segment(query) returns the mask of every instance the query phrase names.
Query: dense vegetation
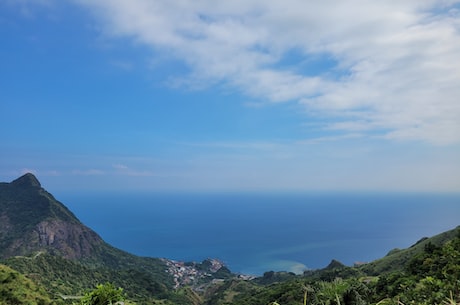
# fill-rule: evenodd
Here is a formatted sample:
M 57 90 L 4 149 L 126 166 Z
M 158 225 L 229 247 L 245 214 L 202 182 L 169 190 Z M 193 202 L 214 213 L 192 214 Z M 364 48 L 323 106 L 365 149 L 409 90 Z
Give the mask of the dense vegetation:
M 412 258 L 401 272 L 394 272 L 387 274 L 381 276 L 375 286 L 375 295 L 379 298 L 387 297 L 396 298 L 407 304 L 411 302 L 418 304 L 441 304 L 446 301 L 449 297 L 453 299 L 458 303 L 460 299 L 460 235 L 442 246 L 437 246 L 431 243 L 427 244 L 423 252 L 416 255 Z
M 146 304 L 163 299 L 183 300 L 167 285 L 162 283 L 152 274 L 140 271 L 139 268 L 142 268 L 148 260 L 139 259 L 139 265 L 130 269 L 115 269 L 102 267 L 96 268 L 86 266 L 78 262 L 45 253 L 39 253 L 31 257 L 15 257 L 4 260 L 4 263 L 25 274 L 36 282 L 47 288 L 47 293 L 57 300 L 56 302 L 61 303 L 62 296 L 81 296 L 91 288 L 96 286 L 101 283 L 110 282 L 119 287 L 123 287 L 128 298 L 137 300 L 141 304 Z
M 197 289 L 193 287 L 183 287 L 173 292 L 166 286 L 158 286 L 158 281 L 135 270 L 91 269 L 75 262 L 43 253 L 27 258 L 22 257 L 10 258 L 5 262 L 26 274 L 28 278 L 9 268 L 3 266 L 1 280 L 3 304 L 67 304 L 86 305 L 110 303 L 92 303 L 97 295 L 113 295 L 128 304 L 181 304 L 204 305 L 266 305 L 270 304 L 289 305 L 299 304 L 318 305 L 391 305 L 412 304 L 423 305 L 460 304 L 460 227 L 432 238 L 422 240 L 410 248 L 403 250 L 392 251 L 384 258 L 363 266 L 347 267 L 334 260 L 324 269 L 306 272 L 302 275 L 285 272 L 267 272 L 261 277 L 251 280 L 244 280 L 236 277 Z M 16 303 L 5 301 L 5 297 L 14 298 L 24 297 Z M 78 300 L 62 298 L 73 295 L 85 297 Z M 389 270 L 380 274 L 375 274 L 375 269 L 385 268 Z M 388 261 L 401 263 L 388 268 Z M 15 296 L 11 296 L 11 291 L 24 291 Z M 408 252 L 412 255 L 403 261 Z M 10 289 L 5 287 L 23 287 Z M 97 287 L 89 291 L 88 287 Z M 50 274 L 48 279 L 44 274 Z M 11 279 L 21 279 L 15 282 Z M 114 283 L 100 285 L 107 282 Z
M 160 259 L 139 257 L 115 248 L 106 243 L 93 231 L 82 224 L 71 211 L 44 189 L 34 175 L 27 174 L 9 183 L 0 183 L 0 263 L 8 265 L 45 287 L 48 294 L 58 302 L 63 299 L 59 295 L 81 295 L 88 289 L 100 283 L 111 282 L 125 289 L 126 293 L 145 303 L 158 299 L 177 299 L 172 288 L 174 284 L 172 276 L 165 272 L 166 266 Z
M 93 290 L 86 293 L 80 300 L 77 305 L 96 305 L 117 304 L 125 304 L 123 305 L 135 304 L 126 300 L 122 288 L 117 288 L 111 283 L 106 283 L 104 284 L 100 284 Z
M 4 265 L 0 265 L 0 305 L 46 305 L 51 304 L 51 301 L 44 289 L 23 275 L 12 269 Z
M 138 257 L 115 248 L 106 243 L 93 231 L 83 225 L 68 209 L 42 188 L 33 175 L 27 174 L 11 183 L 0 183 L 0 264 L 0 292 L 0 305 L 64 305 L 104 305 L 121 301 L 125 304 L 202 305 L 292 305 L 296 304 L 313 305 L 429 305 L 460 305 L 460 227 L 431 238 L 423 238 L 408 249 L 393 249 L 383 258 L 360 266 L 348 267 L 334 260 L 324 269 L 307 271 L 301 275 L 285 272 L 268 271 L 261 277 L 249 280 L 234 275 L 225 266 L 214 269 L 216 261 L 206 260 L 202 263 L 175 264 L 158 259 Z M 178 281 L 174 276 L 183 276 L 188 268 L 194 272 L 187 274 L 185 281 Z M 191 280 L 198 273 L 204 276 Z
M 236 277 L 207 287 L 198 291 L 192 287 L 184 287 L 172 293 L 164 287 L 155 292 L 158 298 L 145 298 L 149 294 L 146 290 L 150 285 L 149 279 L 140 277 L 138 273 L 104 275 L 104 269 L 94 273 L 79 269 L 79 265 L 72 266 L 69 261 L 44 254 L 36 257 L 35 268 L 52 269 L 54 280 L 44 284 L 54 286 L 60 284 L 59 290 L 68 289 L 70 295 L 78 287 L 78 295 L 85 296 L 74 305 L 109 304 L 107 303 L 90 303 L 98 298 L 94 296 L 112 296 L 121 300 L 128 304 L 164 304 L 243 305 L 266 305 L 270 304 L 289 305 L 299 304 L 318 305 L 391 305 L 412 304 L 423 305 L 460 304 L 460 228 L 418 243 L 407 250 L 393 251 L 377 262 L 372 262 L 371 269 L 388 264 L 386 260 L 395 261 L 396 257 L 405 257 L 405 252 L 409 251 L 414 254 L 406 261 L 399 265 L 395 264 L 392 269 L 377 276 L 366 274 L 365 270 L 370 270 L 370 266 L 347 267 L 334 260 L 324 269 L 307 272 L 301 276 L 286 272 L 267 272 L 261 277 L 251 280 L 244 280 Z M 65 279 L 85 272 L 87 278 L 83 284 L 77 280 L 67 283 Z M 93 283 L 103 283 L 108 279 L 113 280 L 113 284 L 98 285 Z M 92 283 L 93 290 L 83 289 L 87 283 Z M 32 261 L 16 258 L 9 261 L 25 262 Z M 446 241 L 445 235 L 454 237 Z M 65 301 L 55 300 L 58 304 Z M 440 238 L 444 243 L 438 244 Z M 37 269 L 38 274 L 43 271 Z M 48 300 L 45 293 L 44 300 Z M 15 265 L 20 269 L 20 264 Z
M 451 236 L 453 232 L 457 234 L 454 238 L 441 245 L 436 245 L 428 240 L 424 245 L 422 250 L 418 251 L 403 264 L 393 266 L 393 270 L 376 276 L 367 275 L 364 271 L 366 267 L 347 267 L 335 262 L 331 263 L 327 268 L 313 272 L 309 272 L 302 276 L 297 276 L 293 274 L 268 272 L 261 278 L 250 282 L 238 280 L 229 281 L 214 289 L 205 305 L 226 305 L 230 304 L 247 305 L 264 305 L 271 304 L 290 305 L 306 303 L 312 305 L 349 305 L 386 304 L 392 305 L 411 304 L 423 305 L 448 304 L 460 304 L 460 227 L 456 231 L 448 232 Z M 386 265 L 385 259 L 381 259 L 380 264 Z M 396 257 L 389 257 L 392 262 Z

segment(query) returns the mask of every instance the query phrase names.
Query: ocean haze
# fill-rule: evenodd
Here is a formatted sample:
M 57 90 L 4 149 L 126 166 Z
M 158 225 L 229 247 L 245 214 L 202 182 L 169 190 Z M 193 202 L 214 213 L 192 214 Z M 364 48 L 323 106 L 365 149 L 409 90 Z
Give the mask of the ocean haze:
M 217 258 L 223 260 L 233 272 L 259 275 L 266 271 L 279 271 L 284 270 L 299 273 L 306 269 L 324 268 L 334 258 L 348 265 L 374 260 L 383 256 L 392 249 L 409 247 L 422 237 L 435 235 L 459 225 L 460 213 L 460 194 L 379 194 L 375 193 L 359 194 L 344 193 L 282 194 L 260 194 L 252 193 L 234 194 L 134 193 L 98 193 L 82 194 L 68 193 L 59 194 L 58 199 L 68 206 L 82 222 L 96 231 L 108 242 L 117 247 L 137 255 L 167 258 L 184 261 L 200 261 L 207 258 Z

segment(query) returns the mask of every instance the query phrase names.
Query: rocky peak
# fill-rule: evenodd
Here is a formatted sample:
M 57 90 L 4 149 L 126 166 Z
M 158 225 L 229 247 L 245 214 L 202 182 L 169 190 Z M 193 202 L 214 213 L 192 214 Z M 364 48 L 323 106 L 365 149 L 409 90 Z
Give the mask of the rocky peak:
M 9 183 L 3 183 L 0 188 L 0 258 L 21 255 L 28 255 L 33 252 L 47 250 L 57 253 L 66 258 L 74 259 L 87 258 L 91 256 L 104 241 L 93 231 L 82 224 L 68 208 L 58 201 L 42 187 L 37 178 L 30 172 Z
M 334 259 L 332 259 L 328 266 L 324 269 L 328 269 L 330 270 L 340 268 L 342 268 L 347 267 L 339 261 Z
M 22 176 L 11 182 L 11 185 L 24 188 L 31 187 L 41 187 L 41 185 L 37 178 L 31 173 L 27 173 Z

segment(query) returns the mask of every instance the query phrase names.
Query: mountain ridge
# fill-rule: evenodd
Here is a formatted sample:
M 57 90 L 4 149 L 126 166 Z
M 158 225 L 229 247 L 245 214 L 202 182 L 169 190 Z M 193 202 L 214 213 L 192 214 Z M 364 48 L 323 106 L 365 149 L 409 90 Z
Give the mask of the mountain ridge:
M 114 247 L 107 243 L 94 231 L 85 225 L 63 204 L 43 188 L 37 178 L 32 174 L 28 173 L 9 183 L 0 183 L 0 262 L 7 265 L 24 274 L 37 274 L 43 285 L 50 288 L 50 294 L 57 295 L 63 292 L 71 294 L 80 293 L 98 283 L 106 281 L 114 282 L 121 286 L 126 287 L 129 294 L 139 297 L 139 294 L 149 300 L 175 298 L 183 301 L 183 297 L 174 295 L 174 290 L 186 285 L 207 283 L 216 278 L 223 278 L 233 276 L 230 270 L 216 260 L 206 260 L 201 263 L 182 263 L 163 258 L 140 257 Z M 215 269 L 216 264 L 220 267 Z
M 94 245 L 100 245 L 104 242 L 98 234 L 80 222 L 76 216 L 64 205 L 55 199 L 53 195 L 46 191 L 35 176 L 30 172 L 9 183 L 0 183 L 0 218 L 1 222 L 0 229 L 0 258 L 4 258 L 17 255 L 27 255 L 33 252 L 46 250 L 47 251 L 56 252 L 65 257 L 71 259 L 90 258 L 93 252 Z
M 0 183 L 0 263 L 7 265 L 20 272 L 29 276 L 47 288 L 50 295 L 79 295 L 87 289 L 107 280 L 125 288 L 129 296 L 143 304 L 151 304 L 161 300 L 159 304 L 220 304 L 217 298 L 225 299 L 230 295 L 237 295 L 245 291 L 259 291 L 261 285 L 268 289 L 272 284 L 296 281 L 333 281 L 338 278 L 358 278 L 371 279 L 394 272 L 400 272 L 409 260 L 423 252 L 429 247 L 440 246 L 460 234 L 460 227 L 429 238 L 424 237 L 408 248 L 391 250 L 385 257 L 356 267 L 348 267 L 335 260 L 323 269 L 307 271 L 302 275 L 296 275 L 292 273 L 267 271 L 262 277 L 254 278 L 238 277 L 217 260 L 206 260 L 201 263 L 186 263 L 165 259 L 137 256 L 116 248 L 107 243 L 95 232 L 86 226 L 65 206 L 44 189 L 34 174 L 26 174 L 9 183 Z
M 14 180 L 10 183 L 11 185 L 21 187 L 37 187 L 41 188 L 41 185 L 38 179 L 31 173 L 27 173 Z

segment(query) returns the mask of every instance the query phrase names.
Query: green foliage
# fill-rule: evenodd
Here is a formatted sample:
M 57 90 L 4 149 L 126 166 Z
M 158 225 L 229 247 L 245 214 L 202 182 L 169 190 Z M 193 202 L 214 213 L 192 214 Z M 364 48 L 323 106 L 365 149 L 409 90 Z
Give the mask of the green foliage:
M 0 265 L 0 305 L 8 305 L 12 304 L 17 305 L 48 305 L 52 303 L 45 290 L 28 279 L 23 275 L 12 269 L 4 265 Z
M 314 293 L 316 304 L 323 304 L 327 305 L 334 304 L 340 304 L 343 296 L 349 287 L 349 283 L 339 279 L 329 282 L 320 282 L 316 285 L 315 294 Z
M 423 252 L 416 254 L 406 265 L 403 271 L 395 272 L 380 276 L 380 277 L 374 288 L 376 298 L 385 299 L 397 299 L 401 302 L 407 304 L 414 302 L 421 305 L 426 304 L 443 304 L 452 293 L 451 299 L 455 302 L 460 302 L 460 234 L 440 247 L 430 242 L 425 243 Z
M 408 262 L 415 256 L 425 251 L 426 245 L 430 243 L 435 246 L 440 247 L 446 243 L 447 241 L 455 239 L 460 231 L 460 227 L 450 230 L 429 238 L 424 237 L 407 249 L 393 249 L 384 257 L 369 263 L 365 264 L 358 268 L 361 271 L 369 275 L 375 275 L 375 276 L 398 271 L 403 271 Z
M 59 255 L 59 249 L 40 245 L 40 249 L 32 248 L 37 246 L 36 225 L 44 220 L 59 220 L 77 225 L 82 225 L 70 211 L 43 189 L 33 175 L 26 175 L 10 183 L 0 183 L 0 258 L 10 257 L 1 261 L 22 273 L 0 265 L 0 305 L 54 305 L 69 304 L 64 298 L 72 300 L 83 295 L 78 305 L 97 305 L 114 304 L 122 300 L 125 305 L 134 303 L 126 301 L 124 297 L 136 301 L 138 305 L 156 304 L 167 305 L 189 304 L 194 305 L 295 305 L 299 304 L 310 305 L 416 305 L 460 305 L 460 227 L 431 238 L 423 238 L 408 249 L 397 249 L 390 251 L 386 257 L 359 267 L 348 267 L 334 260 L 324 269 L 305 272 L 302 276 L 286 272 L 266 272 L 263 277 L 250 281 L 235 278 L 228 268 L 221 268 L 213 276 L 227 280 L 210 284 L 212 277 L 200 283 L 201 287 L 183 287 L 173 291 L 174 282 L 171 275 L 165 272 L 166 266 L 162 260 L 153 258 L 141 258 L 117 249 L 105 243 L 93 232 L 97 238 L 88 241 L 86 249 L 91 249 L 89 254 L 77 260 L 66 259 Z M 212 261 L 206 260 L 200 264 L 192 263 L 196 267 L 205 271 L 213 267 Z
M 61 295 L 81 295 L 90 288 L 95 286 L 99 283 L 110 282 L 120 287 L 123 287 L 129 298 L 141 302 L 149 302 L 153 300 L 173 298 L 174 292 L 164 284 L 160 282 L 158 277 L 154 273 L 150 273 L 148 268 L 157 261 L 148 259 L 144 261 L 139 257 L 139 265 L 133 265 L 131 269 L 113 269 L 105 267 L 97 267 L 85 265 L 77 261 L 68 260 L 58 256 L 43 253 L 29 257 L 16 257 L 5 260 L 4 263 L 24 274 L 28 274 L 33 279 L 44 287 L 46 287 L 49 294 L 57 298 Z M 139 270 L 144 267 L 146 270 Z
M 460 305 L 460 227 L 433 238 L 423 239 L 409 249 L 392 251 L 387 258 L 382 259 L 376 266 L 389 266 L 389 262 L 398 262 L 402 266 L 396 266 L 392 272 L 387 271 L 372 277 L 376 269 L 370 270 L 370 275 L 365 273 L 366 268 L 358 267 L 348 267 L 334 261 L 325 269 L 307 272 L 302 277 L 281 272 L 267 272 L 261 277 L 252 281 L 227 281 L 211 292 L 206 298 L 205 305 L 264 305 L 271 304 L 288 305 L 301 304 L 305 299 L 307 305 L 411 305 Z
M 65 259 L 59 256 L 55 256 L 44 253 L 40 255 L 29 257 L 15 257 L 5 260 L 4 263 L 24 274 L 28 274 L 32 278 L 43 286 L 47 288 L 50 294 L 57 296 L 61 294 L 68 295 L 80 295 L 90 287 L 94 287 L 98 283 L 104 281 L 104 270 L 93 270 L 82 265 L 77 262 Z
M 267 285 L 256 285 L 245 282 L 245 289 L 233 295 L 231 299 L 227 298 L 227 302 L 222 302 L 229 293 L 230 288 L 234 293 L 237 286 L 227 287 L 225 292 L 218 292 L 218 296 L 212 302 L 204 303 L 207 305 L 233 304 L 244 305 L 265 305 L 269 304 L 292 305 L 306 304 L 309 305 L 363 305 L 370 304 L 371 296 L 371 291 L 367 285 L 356 279 L 350 279 L 346 280 L 336 279 L 332 281 L 313 281 L 303 278 L 298 278 Z
M 252 297 L 252 299 L 248 299 L 246 304 L 264 304 L 264 305 L 274 301 L 278 302 L 279 304 L 288 305 L 300 304 L 302 302 L 304 295 L 304 290 L 305 282 L 298 279 L 289 281 L 272 284 L 265 287 Z M 239 304 L 244 304 L 246 303 L 240 302 L 236 302 Z M 258 299 L 254 301 L 254 297 Z M 245 298 L 240 298 L 243 300 Z
M 297 277 L 294 273 L 290 272 L 280 272 L 268 271 L 263 274 L 263 276 L 255 279 L 254 282 L 265 285 L 284 281 L 291 280 Z
M 346 266 L 335 260 L 332 260 L 330 264 L 326 268 L 317 270 L 307 271 L 303 274 L 310 279 L 313 279 L 319 281 L 333 281 L 337 278 L 347 279 L 350 278 L 358 278 L 362 277 L 366 275 L 363 271 L 358 268 Z
M 112 305 L 125 300 L 122 288 L 117 288 L 111 283 L 107 283 L 103 284 L 100 284 L 93 290 L 85 294 L 81 299 L 79 305 Z

